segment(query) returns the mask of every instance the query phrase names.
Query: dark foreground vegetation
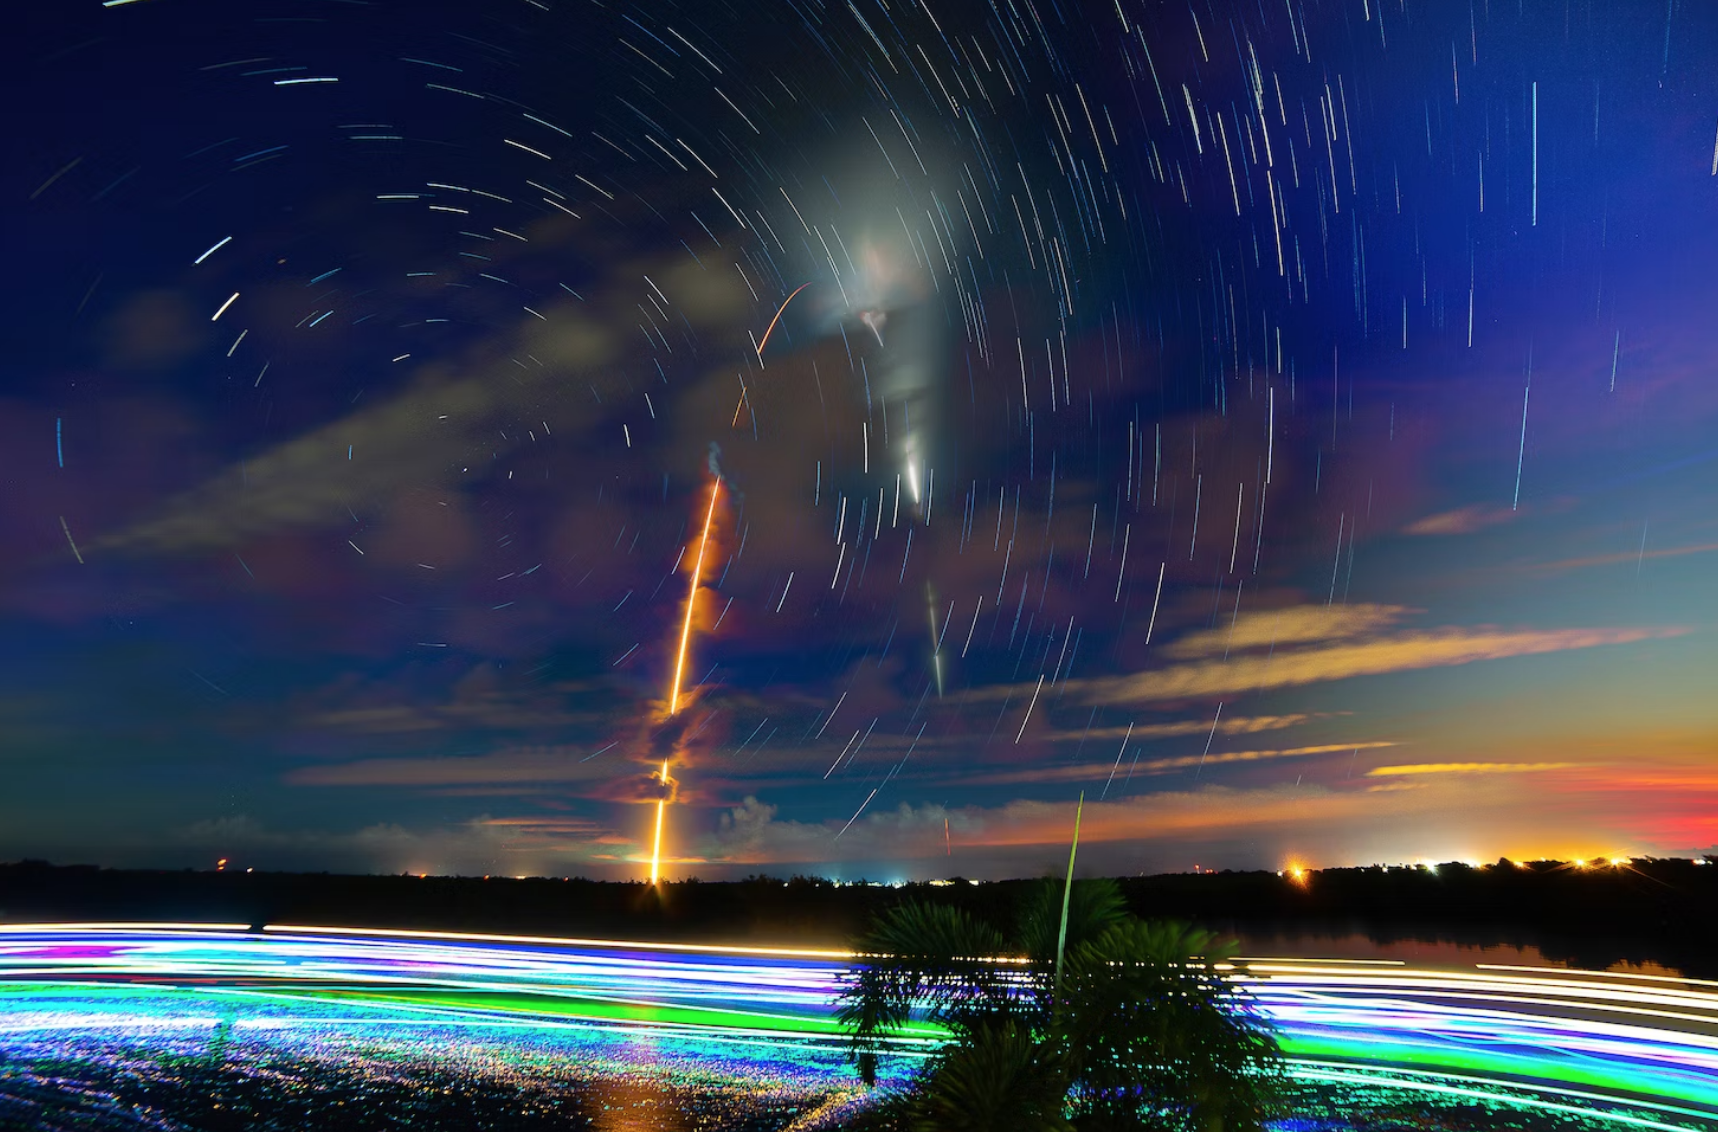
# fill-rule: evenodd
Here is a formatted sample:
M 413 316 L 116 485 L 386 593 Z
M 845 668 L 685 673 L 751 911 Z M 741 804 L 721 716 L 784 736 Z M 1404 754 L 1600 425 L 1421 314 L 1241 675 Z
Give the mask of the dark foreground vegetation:
M 1101 878 L 1065 887 L 1048 879 L 1028 887 L 1010 924 L 993 924 L 950 904 L 909 902 L 886 910 L 856 946 L 860 959 L 847 977 L 840 1010 L 862 1078 L 872 1083 L 883 1039 L 920 1012 L 950 1028 L 952 1039 L 924 1067 L 913 1087 L 878 1115 L 877 1126 L 924 1132 L 1260 1132 L 1279 1111 L 1280 1052 L 1267 1024 L 1219 965 L 1234 953 L 1209 933 L 1176 920 L 1145 921 L 1131 914 L 1115 881 Z M 985 956 L 1013 954 L 1017 961 L 1000 965 Z
M 351 925 L 411 929 L 716 942 L 771 942 L 842 948 L 890 907 L 931 898 L 994 923 L 1011 923 L 1034 880 L 888 887 L 758 877 L 736 882 L 615 883 L 583 880 L 124 870 L 27 862 L 0 865 L 0 922 L 51 920 L 188 920 L 259 924 Z M 1217 931 L 1247 936 L 1367 936 L 1377 941 L 1415 940 L 1538 947 L 1545 956 L 1600 969 L 1618 962 L 1657 963 L 1700 977 L 1718 976 L 1718 865 L 1683 859 L 1636 859 L 1623 865 L 1544 862 L 1316 870 L 1297 876 L 1262 871 L 1122 877 L 1119 887 L 1133 915 L 1190 920 Z

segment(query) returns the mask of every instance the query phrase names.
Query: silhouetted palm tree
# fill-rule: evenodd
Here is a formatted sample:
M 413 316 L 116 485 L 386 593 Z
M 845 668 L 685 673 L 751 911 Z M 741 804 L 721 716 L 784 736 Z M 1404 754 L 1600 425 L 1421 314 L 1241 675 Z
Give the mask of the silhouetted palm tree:
M 1184 1128 L 1208 1132 L 1243 1132 L 1260 1129 L 1270 1113 L 1278 1050 L 1266 1023 L 1231 981 L 1233 945 L 1219 945 L 1213 934 L 1176 921 L 1133 921 L 1114 926 L 1071 950 L 1053 1030 L 1077 1064 L 1070 1105 L 1080 1129 Z
M 1079 881 L 1067 893 L 1066 957 L 1058 991 L 1056 956 L 1062 917 L 1063 886 L 1047 881 L 1028 896 L 1009 948 L 1001 931 L 953 907 L 907 904 L 885 913 L 858 947 L 863 958 L 849 976 L 840 1011 L 863 1079 L 875 1083 L 876 1056 L 913 1013 L 950 1028 L 952 1042 L 930 1063 L 910 1110 L 914 1132 L 979 1132 L 984 1129 L 1174 1129 L 1189 1132 L 1257 1132 L 1269 1114 L 1279 1055 L 1267 1025 L 1233 984 L 1232 947 L 1221 947 L 1213 934 L 1175 921 L 1143 922 L 1130 915 L 1114 881 Z
M 1017 1007 L 1009 986 L 1010 972 L 992 960 L 1004 949 L 1001 933 L 956 908 L 913 903 L 896 907 L 881 917 L 860 946 L 867 959 L 850 973 L 838 1017 L 849 1028 L 861 1075 L 868 1085 L 875 1082 L 875 1056 L 886 1044 L 885 1037 L 902 1027 L 917 1006 L 927 1020 L 949 1026 L 961 1038 L 976 1025 L 1009 1016 Z
M 1052 1045 L 1036 1040 L 1026 1026 L 1011 1020 L 969 1031 L 965 1039 L 948 1047 L 911 1109 L 914 1132 L 992 1132 L 1003 1129 L 1013 1132 L 1073 1132 L 1064 1111 L 1070 1082 L 1065 1061 Z

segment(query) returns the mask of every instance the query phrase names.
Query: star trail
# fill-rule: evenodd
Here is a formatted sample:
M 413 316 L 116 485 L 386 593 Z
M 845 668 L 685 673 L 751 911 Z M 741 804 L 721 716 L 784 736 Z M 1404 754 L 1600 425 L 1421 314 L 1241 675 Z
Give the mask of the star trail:
M 1364 0 L 655 3 L 274 0 L 243 10 L 202 0 L 40 6 L 18 19 L 3 208 L 11 263 L 0 401 L 0 855 L 132 864 L 682 878 L 806 872 L 841 878 L 1026 875 L 1052 870 L 1083 791 L 1082 860 L 1103 872 L 1694 852 L 1715 844 L 1712 767 L 1713 350 L 1718 16 L 1698 4 Z

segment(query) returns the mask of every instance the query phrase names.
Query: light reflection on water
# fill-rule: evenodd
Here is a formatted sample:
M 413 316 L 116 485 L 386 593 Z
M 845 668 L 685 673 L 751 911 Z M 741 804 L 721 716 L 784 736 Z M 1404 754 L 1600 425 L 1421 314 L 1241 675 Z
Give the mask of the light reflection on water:
M 0 1118 L 22 1105 L 93 1112 L 143 1090 L 162 1113 L 175 1086 L 242 1106 L 273 1090 L 314 1111 L 412 1108 L 429 1121 L 450 1105 L 503 1106 L 523 1121 L 577 1118 L 590 1128 L 630 1129 L 835 1127 L 863 1102 L 830 1007 L 843 965 L 832 953 L 697 950 L 628 943 L 598 945 L 509 938 L 393 937 L 312 929 L 189 931 L 113 925 L 0 929 Z M 1718 1126 L 1718 997 L 1710 986 L 1649 972 L 1598 974 L 1553 969 L 1529 951 L 1443 947 L 1375 945 L 1363 956 L 1352 939 L 1323 949 L 1321 959 L 1254 959 L 1248 987 L 1290 1054 L 1298 1125 L 1367 1127 L 1366 1111 L 1389 1123 L 1401 1107 L 1494 1127 L 1587 1125 L 1671 1129 Z M 934 1028 L 918 1027 L 881 1066 L 885 1083 L 903 1084 L 939 1040 Z M 162 1127 L 206 1126 L 211 1112 L 190 1121 Z

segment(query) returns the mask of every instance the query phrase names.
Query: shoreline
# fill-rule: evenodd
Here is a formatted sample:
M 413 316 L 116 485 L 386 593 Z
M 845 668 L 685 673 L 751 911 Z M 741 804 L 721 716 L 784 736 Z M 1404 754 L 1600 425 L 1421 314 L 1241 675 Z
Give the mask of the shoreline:
M 952 903 L 997 924 L 1006 924 L 1030 880 L 884 885 L 840 884 L 816 878 L 752 878 L 741 881 L 608 882 L 571 878 L 440 877 L 107 869 L 25 862 L 0 865 L 0 923 L 177 921 L 250 925 L 337 925 L 388 930 L 845 951 L 877 913 L 907 899 Z M 1265 871 L 1159 875 L 1118 879 L 1131 907 L 1142 916 L 1188 919 L 1241 940 L 1244 952 L 1327 951 L 1332 958 L 1460 956 L 1464 963 L 1490 950 L 1500 962 L 1683 975 L 1692 978 L 1718 978 L 1718 869 L 1687 859 L 1643 859 L 1621 866 L 1580 869 L 1559 861 L 1477 867 L 1326 869 L 1288 876 Z

